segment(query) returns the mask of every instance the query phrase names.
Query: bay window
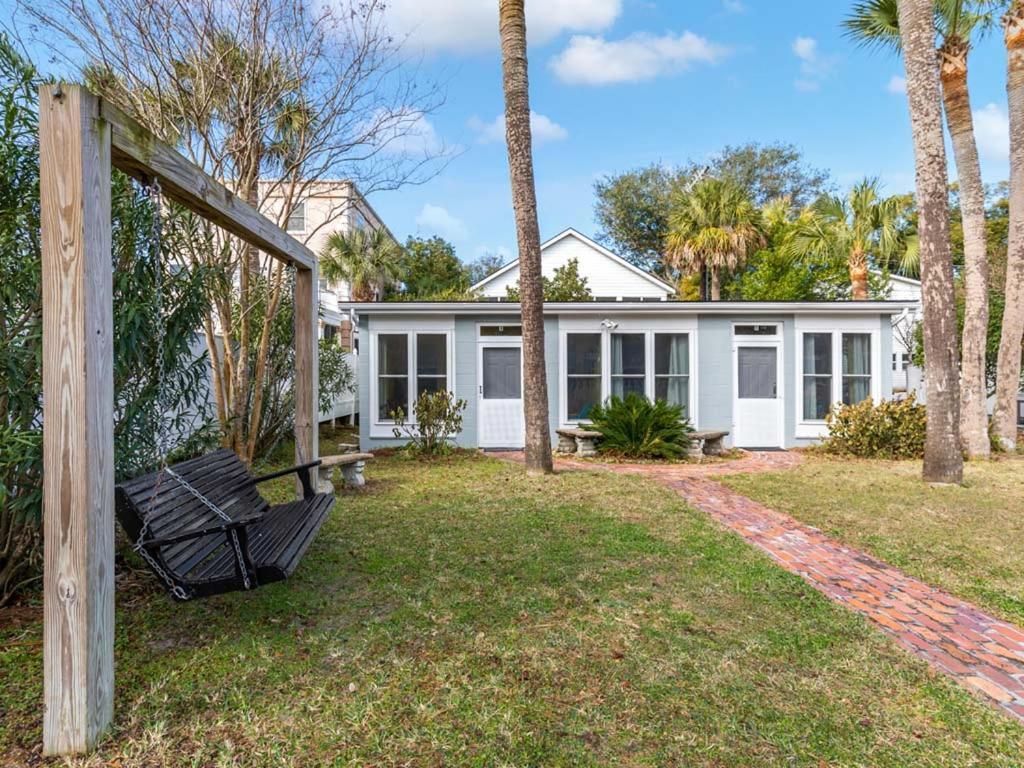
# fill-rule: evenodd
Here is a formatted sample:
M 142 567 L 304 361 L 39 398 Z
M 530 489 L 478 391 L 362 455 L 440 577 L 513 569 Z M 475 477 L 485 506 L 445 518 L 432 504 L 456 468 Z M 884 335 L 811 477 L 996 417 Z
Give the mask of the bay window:
M 449 389 L 449 334 L 442 332 L 381 332 L 376 335 L 376 357 L 374 374 L 377 378 L 375 413 L 377 423 L 393 421 L 393 413 L 400 408 L 408 422 L 412 422 L 414 403 L 423 392 L 437 392 Z
M 590 410 L 602 401 L 602 333 L 573 333 L 566 336 L 566 360 L 567 418 L 572 421 L 587 419 Z

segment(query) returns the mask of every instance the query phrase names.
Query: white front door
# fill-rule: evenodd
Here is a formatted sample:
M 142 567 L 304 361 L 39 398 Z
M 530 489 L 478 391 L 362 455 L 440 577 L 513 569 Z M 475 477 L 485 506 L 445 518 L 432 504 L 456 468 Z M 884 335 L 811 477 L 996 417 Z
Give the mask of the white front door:
M 480 343 L 478 359 L 478 443 L 481 448 L 522 448 L 524 444 L 524 422 L 522 392 L 521 343 Z
M 782 413 L 783 405 L 780 386 L 779 344 L 762 342 L 748 344 L 740 343 L 734 349 L 734 414 L 733 418 L 734 446 L 747 448 L 782 447 Z

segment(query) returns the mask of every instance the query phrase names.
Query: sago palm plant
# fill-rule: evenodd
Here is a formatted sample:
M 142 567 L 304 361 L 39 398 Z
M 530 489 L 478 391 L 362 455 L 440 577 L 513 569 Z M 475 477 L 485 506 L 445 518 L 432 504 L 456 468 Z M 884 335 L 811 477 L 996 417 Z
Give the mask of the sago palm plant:
M 593 428 L 603 434 L 600 451 L 627 458 L 655 458 L 672 459 L 682 457 L 690 446 L 692 429 L 689 421 L 684 417 L 682 406 L 670 404 L 662 400 L 652 402 L 642 395 L 632 392 L 622 398 L 612 395 L 605 404 L 594 407 L 590 414 Z

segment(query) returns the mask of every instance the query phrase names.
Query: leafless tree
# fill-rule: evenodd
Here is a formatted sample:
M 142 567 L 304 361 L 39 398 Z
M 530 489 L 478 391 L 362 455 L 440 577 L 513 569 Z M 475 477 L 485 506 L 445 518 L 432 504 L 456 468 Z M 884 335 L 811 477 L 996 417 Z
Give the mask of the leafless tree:
M 126 111 L 282 226 L 298 204 L 312 192 L 344 191 L 353 182 L 365 194 L 423 182 L 438 172 L 450 155 L 433 133 L 426 117 L 444 102 L 441 88 L 420 78 L 416 63 L 403 56 L 402 41 L 391 37 L 383 23 L 383 0 L 342 0 L 317 4 L 293 0 L 22 0 L 22 9 L 37 25 L 39 41 L 46 41 L 83 75 L 90 87 Z M 251 462 L 259 426 L 260 403 L 271 325 L 287 283 L 281 264 L 263 258 L 231 237 L 220 236 L 222 246 L 205 250 L 205 258 L 223 274 L 204 328 L 211 355 L 217 411 L 229 445 Z M 334 228 L 354 199 L 339 194 L 325 221 Z

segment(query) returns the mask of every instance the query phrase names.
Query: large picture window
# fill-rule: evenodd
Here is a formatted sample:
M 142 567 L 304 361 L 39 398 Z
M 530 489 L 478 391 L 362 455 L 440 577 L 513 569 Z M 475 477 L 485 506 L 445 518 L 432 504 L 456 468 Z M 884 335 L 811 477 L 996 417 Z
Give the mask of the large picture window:
M 642 333 L 616 333 L 611 335 L 611 395 L 623 397 L 630 393 L 645 394 L 646 388 L 645 382 L 646 376 L 645 350 L 646 336 Z
M 670 334 L 656 333 L 654 337 L 654 373 L 655 377 L 654 396 L 656 400 L 662 400 L 670 404 L 682 406 L 684 410 L 684 415 L 689 416 L 689 334 Z
M 804 333 L 803 338 L 803 419 L 808 420 L 824 420 L 831 406 L 833 382 L 832 375 L 832 333 Z
M 376 334 L 376 421 L 381 422 L 391 422 L 395 411 L 400 408 L 408 421 L 412 422 L 414 401 L 424 392 L 435 392 L 449 389 L 449 334 L 439 332 L 406 332 L 384 333 Z
M 602 364 L 601 355 L 602 335 L 598 333 L 573 333 L 566 336 L 567 418 L 572 421 L 585 420 L 593 407 L 602 401 Z
M 869 398 L 871 394 L 871 334 L 857 333 L 843 333 L 842 338 L 842 403 L 848 405 L 857 404 Z

